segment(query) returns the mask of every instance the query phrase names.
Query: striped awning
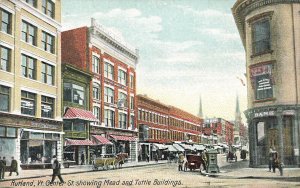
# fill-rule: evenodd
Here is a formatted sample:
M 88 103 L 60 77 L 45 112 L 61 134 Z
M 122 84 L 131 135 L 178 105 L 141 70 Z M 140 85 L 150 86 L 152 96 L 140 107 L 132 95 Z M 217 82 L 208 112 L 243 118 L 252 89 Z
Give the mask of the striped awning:
M 91 141 L 86 139 L 87 140 L 78 140 L 70 139 L 66 139 L 65 144 L 66 146 L 70 145 L 69 146 L 71 145 L 76 146 L 90 146 L 95 144 Z
M 92 136 L 96 142 L 95 144 L 98 145 L 108 145 L 113 143 L 111 142 L 106 138 L 102 136 L 98 135 L 92 135 Z
M 94 114 L 90 111 L 89 111 L 82 109 L 72 107 L 68 107 L 66 110 L 66 111 L 64 115 L 63 119 L 79 119 L 89 121 L 95 122 L 99 120 L 93 115 Z
M 131 136 L 116 135 L 110 135 L 114 140 L 129 141 L 134 141 L 137 139 L 135 137 Z

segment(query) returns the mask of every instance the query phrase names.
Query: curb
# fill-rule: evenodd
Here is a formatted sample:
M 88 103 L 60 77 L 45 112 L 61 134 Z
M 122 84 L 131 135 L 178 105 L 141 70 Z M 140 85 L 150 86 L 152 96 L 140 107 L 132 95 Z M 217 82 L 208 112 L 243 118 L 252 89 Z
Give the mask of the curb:
M 1 182 L 17 180 L 27 179 L 38 178 L 50 176 L 51 178 L 52 174 L 49 174 L 47 175 L 32 176 L 16 178 L 0 180 L 0 184 Z M 130 168 L 134 168 L 148 166 L 163 165 L 168 163 L 166 162 L 164 163 L 159 163 L 147 164 L 139 165 L 129 166 L 125 166 L 121 168 L 110 169 L 110 170 L 114 170 Z M 87 170 L 85 171 L 71 172 L 65 173 L 61 173 L 61 175 L 77 174 L 86 173 L 95 172 L 100 171 L 98 172 L 104 171 L 108 171 L 106 170 Z

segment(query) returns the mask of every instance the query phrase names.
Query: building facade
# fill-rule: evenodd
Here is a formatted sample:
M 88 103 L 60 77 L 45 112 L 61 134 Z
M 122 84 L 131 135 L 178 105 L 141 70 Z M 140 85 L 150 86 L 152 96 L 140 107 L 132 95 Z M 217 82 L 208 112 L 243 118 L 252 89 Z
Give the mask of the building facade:
M 61 147 L 62 129 L 61 106 L 61 51 L 60 47 L 61 11 L 61 2 L 49 0 L 32 1 L 18 0 L 4 0 L 0 2 L 0 17 L 1 21 L 0 30 L 0 48 L 1 52 L 0 81 L 0 150 L 1 156 L 6 156 L 9 166 L 11 157 L 14 156 L 24 168 L 35 166 L 40 167 L 50 163 L 53 155 L 57 155 L 59 160 L 61 160 Z
M 222 118 L 209 118 L 205 120 L 205 124 L 203 126 L 203 134 L 205 134 L 201 136 L 205 138 L 202 143 L 209 144 L 224 144 L 231 145 L 233 144 L 234 136 L 234 124 Z
M 181 142 L 200 143 L 201 141 L 200 134 L 201 136 L 201 125 L 204 121 L 200 118 L 173 106 L 166 105 L 158 101 L 154 100 L 150 98 L 145 95 L 137 95 L 138 118 L 139 136 L 139 155 L 142 160 L 146 158 L 145 154 L 152 154 L 152 152 L 161 149 L 162 144 L 166 144 L 176 142 L 176 141 Z
M 246 54 L 247 86 L 248 96 L 248 108 L 245 113 L 247 119 L 249 130 L 250 154 L 250 166 L 255 167 L 268 164 L 269 155 L 268 152 L 270 147 L 276 150 L 279 155 L 280 161 L 289 166 L 299 165 L 299 95 L 300 89 L 299 85 L 300 47 L 299 39 L 300 33 L 299 27 L 300 19 L 299 15 L 300 7 L 300 1 L 296 0 L 237 0 L 232 9 L 232 10 L 244 47 Z
M 92 123 L 90 129 L 90 139 L 99 138 L 105 140 L 99 147 L 95 148 L 95 155 L 101 155 L 124 152 L 129 154 L 129 160 L 133 161 L 137 160 L 136 152 L 137 146 L 136 108 L 136 74 L 135 70 L 138 62 L 138 51 L 127 44 L 125 44 L 117 39 L 108 31 L 98 24 L 92 19 L 90 27 L 83 27 L 63 32 L 62 35 L 62 48 L 64 53 L 62 53 L 62 60 L 79 67 L 84 66 L 93 74 L 90 84 L 90 91 L 89 101 L 90 109 L 99 121 Z

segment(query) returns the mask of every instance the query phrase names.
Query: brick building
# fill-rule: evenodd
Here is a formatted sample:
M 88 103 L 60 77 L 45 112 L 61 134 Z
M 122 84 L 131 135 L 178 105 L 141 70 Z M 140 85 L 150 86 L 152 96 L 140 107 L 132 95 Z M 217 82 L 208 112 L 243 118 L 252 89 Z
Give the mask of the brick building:
M 199 143 L 201 142 L 200 138 L 202 119 L 178 108 L 172 106 L 166 105 L 156 100 L 151 99 L 145 95 L 137 95 L 138 118 L 139 134 L 139 154 L 143 160 L 146 154 L 150 154 L 154 151 L 163 147 L 161 144 L 171 143 L 176 141 L 187 142 Z
M 130 160 L 136 160 L 136 156 L 137 138 L 135 102 L 136 90 L 136 74 L 135 70 L 138 62 L 138 51 L 127 44 L 125 44 L 117 39 L 108 31 L 98 24 L 92 18 L 90 27 L 82 27 L 62 32 L 62 61 L 67 62 L 81 68 L 86 68 L 93 74 L 90 86 L 89 106 L 98 120 L 98 122 L 92 123 L 90 127 L 90 139 L 95 141 L 98 145 L 94 150 L 97 155 L 111 153 L 125 152 L 130 154 Z

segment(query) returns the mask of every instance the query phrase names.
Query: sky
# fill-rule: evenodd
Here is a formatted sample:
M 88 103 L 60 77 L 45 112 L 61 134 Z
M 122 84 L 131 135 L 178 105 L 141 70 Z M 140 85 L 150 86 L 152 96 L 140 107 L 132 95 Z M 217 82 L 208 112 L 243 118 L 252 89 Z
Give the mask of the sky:
M 197 116 L 199 110 L 200 96 L 202 101 L 202 109 L 204 118 L 220 117 L 230 121 L 235 119 L 236 99 L 238 94 L 241 112 L 245 111 L 247 107 L 247 91 L 240 79 L 247 83 L 244 75 L 246 71 L 245 62 L 245 52 L 230 9 L 237 0 L 112 0 L 62 0 L 62 31 L 84 26 L 90 26 L 91 17 L 95 18 L 97 22 L 115 35 L 120 41 L 127 43 L 139 50 L 139 61 L 137 67 L 137 93 L 146 95 L 165 104 L 173 105 Z M 244 123 L 247 120 L 242 116 Z

